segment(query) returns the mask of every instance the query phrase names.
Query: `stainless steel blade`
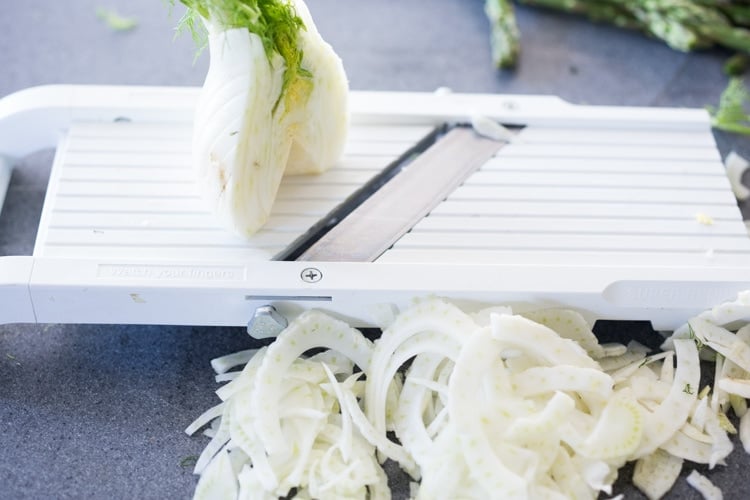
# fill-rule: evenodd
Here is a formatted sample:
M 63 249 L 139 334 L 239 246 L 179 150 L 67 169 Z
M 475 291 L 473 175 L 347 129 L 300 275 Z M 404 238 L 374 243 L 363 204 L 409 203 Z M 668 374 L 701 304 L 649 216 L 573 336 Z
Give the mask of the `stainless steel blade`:
M 372 195 L 303 253 L 297 260 L 312 261 L 372 262 L 423 218 L 499 150 L 506 143 L 485 138 L 475 133 L 471 128 L 457 127 L 448 132 L 397 175 Z

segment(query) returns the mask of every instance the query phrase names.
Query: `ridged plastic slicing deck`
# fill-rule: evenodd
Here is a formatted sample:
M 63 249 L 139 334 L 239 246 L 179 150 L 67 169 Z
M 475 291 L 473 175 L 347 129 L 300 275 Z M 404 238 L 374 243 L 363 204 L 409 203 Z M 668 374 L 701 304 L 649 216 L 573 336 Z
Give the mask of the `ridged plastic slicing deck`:
M 643 265 L 692 264 L 714 260 L 737 263 L 750 259 L 750 244 L 711 134 L 706 131 L 680 131 L 567 128 L 529 126 L 381 258 L 390 262 L 481 262 L 612 264 L 624 262 Z M 433 127 L 417 125 L 354 125 L 344 157 L 333 169 L 321 175 L 285 177 L 268 224 L 249 241 L 223 230 L 200 197 L 190 166 L 190 124 L 164 125 L 124 123 L 74 123 L 60 143 L 34 255 L 42 257 L 151 258 L 179 260 L 230 261 L 240 259 L 270 260 L 362 185 L 428 134 Z
M 96 258 L 145 258 L 181 261 L 226 262 L 240 260 L 270 260 L 372 177 L 431 132 L 432 126 L 417 126 L 353 125 L 344 156 L 335 167 L 321 175 L 288 176 L 283 181 L 270 219 L 261 231 L 248 240 L 224 230 L 200 195 L 192 170 L 190 154 L 191 127 L 189 123 L 168 126 L 125 122 L 115 123 L 74 123 L 59 145 L 34 254 L 41 257 L 75 258 L 84 255 Z
M 740 266 L 750 260 L 750 243 L 710 130 L 635 130 L 631 128 L 547 127 L 541 125 L 524 128 L 512 143 L 504 148 L 384 255 L 381 260 L 392 262 L 468 262 L 528 264 L 558 263 L 565 265 L 609 266 L 616 265 L 665 266 L 678 264 L 698 266 L 713 262 Z

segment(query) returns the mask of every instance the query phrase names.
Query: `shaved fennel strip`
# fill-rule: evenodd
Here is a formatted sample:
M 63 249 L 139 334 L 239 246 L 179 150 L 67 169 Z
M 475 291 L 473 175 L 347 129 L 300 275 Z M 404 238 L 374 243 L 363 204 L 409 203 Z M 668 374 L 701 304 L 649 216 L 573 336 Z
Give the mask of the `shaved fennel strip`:
M 302 418 L 298 419 L 290 419 L 285 422 L 284 428 L 285 432 L 293 433 L 297 438 L 295 442 L 295 453 L 291 455 L 295 458 L 290 471 L 280 475 L 281 479 L 278 487 L 274 490 L 277 495 L 284 497 L 288 495 L 290 490 L 304 483 L 304 477 L 308 467 L 316 443 L 321 429 L 325 426 L 325 422 L 321 420 L 312 422 L 307 419 Z
M 711 447 L 711 455 L 708 463 L 709 469 L 713 469 L 717 463 L 720 463 L 732 452 L 733 446 L 725 430 L 721 427 L 717 414 L 708 411 L 706 421 L 706 431 L 713 440 Z
M 254 382 L 254 378 L 266 352 L 267 348 L 263 347 L 257 351 L 255 355 L 250 359 L 243 369 L 239 376 L 232 381 L 217 389 L 216 394 L 222 401 L 226 401 L 237 391 L 251 387 Z
M 719 412 L 721 407 L 725 408 L 728 403 L 728 395 L 725 391 L 721 389 L 719 385 L 716 381 L 720 381 L 724 363 L 724 357 L 718 354 L 717 354 L 715 359 L 714 372 L 714 386 L 711 394 L 710 405 L 712 412 Z
M 401 344 L 419 332 L 438 332 L 451 337 L 460 345 L 467 332 L 471 332 L 476 326 L 471 317 L 456 307 L 441 300 L 432 298 L 407 310 L 398 317 L 388 329 L 384 331 L 374 348 L 371 369 L 373 382 L 368 384 L 365 398 L 366 412 L 368 418 L 379 432 L 383 432 L 385 428 L 385 416 L 382 412 L 382 398 L 385 392 L 381 385 L 388 386 L 389 381 L 383 382 L 381 374 L 386 373 L 391 362 L 393 355 Z
M 342 436 L 341 440 L 338 444 L 340 450 L 344 461 L 348 462 L 351 456 L 352 438 L 352 421 L 345 404 L 343 390 L 339 384 L 330 368 L 324 363 L 322 363 L 332 385 L 337 399 L 338 399 L 341 411 L 342 429 Z M 361 375 L 356 373 L 355 378 Z
M 637 366 L 646 358 L 646 353 L 637 351 L 628 351 L 622 355 L 603 358 L 598 360 L 602 370 L 606 372 L 611 373 L 634 364 Z
M 233 371 L 227 372 L 221 374 L 217 374 L 214 379 L 216 383 L 230 382 L 235 379 L 241 375 L 241 371 Z
M 228 415 L 228 410 L 227 409 L 221 419 L 221 423 L 215 434 L 200 454 L 193 469 L 193 474 L 202 474 L 205 469 L 209 464 L 217 453 L 224 448 L 230 439 L 229 428 L 230 417 Z
M 346 356 L 334 350 L 331 349 L 319 352 L 314 355 L 307 358 L 308 362 L 326 364 L 331 371 L 335 374 L 351 374 L 353 370 L 354 365 L 353 361 Z
M 741 396 L 743 398 L 750 398 L 750 380 L 725 378 L 721 378 L 717 383 L 718 388 L 730 394 Z
M 696 440 L 691 438 L 679 430 L 660 446 L 660 448 L 675 456 L 697 463 L 706 464 L 710 463 L 712 451 L 711 443 Z
M 393 352 L 384 372 L 375 372 L 374 366 L 370 377 L 375 380 L 372 384 L 377 386 L 378 392 L 374 393 L 375 401 L 367 400 L 376 418 L 375 423 L 383 419 L 383 429 L 387 427 L 386 419 L 387 415 L 386 408 L 387 393 L 391 384 L 378 384 L 377 380 L 385 380 L 392 381 L 400 367 L 410 359 L 423 352 L 430 352 L 438 354 L 444 357 L 454 357 L 456 352 L 460 350 L 460 345 L 455 345 L 449 338 L 433 332 L 415 334 L 404 342 Z
M 591 329 L 591 327 L 584 317 L 576 311 L 563 309 L 545 309 L 538 311 L 521 313 L 521 315 L 531 320 L 544 325 L 557 332 L 560 336 L 574 341 L 578 344 L 593 358 L 600 358 L 605 355 L 605 351 Z
M 187 435 L 192 435 L 200 429 L 222 415 L 224 411 L 225 404 L 223 402 L 207 410 L 188 426 L 184 431 Z
M 573 341 L 559 337 L 553 330 L 520 316 L 500 315 L 493 315 L 491 329 L 493 338 L 502 342 L 503 346 L 520 349 L 528 354 L 539 358 L 549 365 L 573 365 L 586 368 L 599 368 L 599 364 L 590 357 L 583 348 Z
M 750 290 L 739 292 L 735 300 L 725 302 L 714 307 L 711 310 L 701 314 L 700 317 L 708 320 L 717 325 L 725 325 L 739 320 L 746 321 L 750 320 Z
M 641 457 L 654 452 L 660 445 L 669 440 L 672 435 L 684 424 L 695 401 L 700 380 L 700 369 L 698 355 L 698 351 L 694 342 L 690 340 L 676 339 L 674 343 L 677 362 L 674 381 L 668 396 L 661 402 L 653 413 L 647 413 L 645 418 L 644 437 L 634 456 Z
M 372 444 L 381 452 L 391 459 L 399 463 L 403 469 L 415 479 L 419 478 L 419 472 L 413 460 L 400 445 L 395 444 L 388 440 L 384 433 L 379 433 L 369 421 L 351 394 L 344 393 L 344 399 L 354 424 L 365 439 Z
M 557 457 L 557 450 L 560 446 L 562 434 L 566 431 L 566 426 L 561 424 L 575 415 L 575 402 L 572 397 L 562 392 L 556 392 L 539 411 L 517 418 L 510 424 L 501 439 L 504 442 L 518 446 L 534 454 L 534 467 L 527 467 L 528 473 L 536 472 L 526 478 L 528 483 L 536 483 L 548 473 Z M 502 446 L 495 448 L 502 450 Z
M 436 439 L 430 454 L 425 457 L 425 461 L 421 465 L 423 472 L 423 477 L 416 496 L 417 500 L 450 500 L 454 498 L 462 498 L 457 493 L 462 481 L 465 481 L 469 474 L 462 456 L 460 440 L 456 434 L 455 426 L 449 425 Z
M 634 485 L 650 499 L 658 499 L 665 495 L 672 487 L 678 478 L 682 469 L 683 459 L 672 455 L 663 450 L 657 450 L 651 454 L 641 458 L 636 463 L 632 479 Z
M 630 391 L 617 391 L 607 403 L 591 433 L 580 443 L 570 443 L 575 450 L 585 457 L 600 460 L 620 460 L 624 463 L 626 457 L 630 457 L 640 444 L 645 430 L 642 412 Z
M 233 413 L 228 430 L 233 443 L 241 448 L 250 458 L 254 468 L 258 473 L 257 478 L 268 492 L 278 488 L 279 480 L 268 459 L 266 452 L 257 436 L 247 409 L 251 403 L 249 391 L 242 393 L 235 394 L 232 400 L 232 407 Z
M 739 424 L 739 437 L 744 449 L 746 453 L 750 454 L 750 412 L 746 412 L 740 419 Z
M 412 455 L 419 466 L 423 468 L 433 441 L 427 430 L 423 419 L 424 407 L 427 403 L 426 399 L 431 396 L 425 386 L 412 383 L 410 379 L 414 376 L 421 378 L 432 378 L 442 361 L 442 357 L 429 353 L 423 353 L 416 356 L 409 370 L 401 393 L 399 398 L 398 411 L 394 420 L 396 434 L 405 449 Z
M 211 500 L 217 498 L 236 498 L 239 491 L 239 486 L 230 461 L 227 450 L 224 450 L 217 455 L 206 468 L 204 472 L 202 473 L 194 495 L 194 500 Z
M 610 374 L 616 383 L 626 380 L 638 371 L 639 368 L 646 366 L 652 363 L 666 358 L 670 356 L 670 352 L 663 352 L 652 355 L 641 357 L 630 364 L 610 372 Z
M 578 468 L 574 465 L 566 447 L 559 447 L 556 459 L 553 463 L 550 471 L 553 478 L 563 491 L 568 497 L 577 499 L 588 498 L 592 500 L 596 499 L 596 493 L 583 479 Z
M 660 378 L 663 382 L 672 383 L 674 379 L 674 374 L 675 370 L 674 363 L 674 350 L 669 350 L 671 351 L 666 351 L 667 355 L 664 359 L 661 365 Z
M 693 470 L 686 478 L 688 484 L 698 491 L 705 500 L 723 500 L 723 495 L 720 489 L 715 486 L 710 480 L 695 470 Z
M 246 364 L 258 351 L 258 349 L 251 349 L 240 351 L 224 356 L 218 358 L 212 359 L 210 363 L 216 374 L 223 374 L 233 367 Z
M 302 315 L 277 337 L 274 343 L 269 346 L 257 374 L 254 386 L 252 411 L 254 415 L 256 432 L 269 452 L 283 451 L 288 445 L 280 429 L 279 398 L 282 375 L 302 353 L 317 347 L 325 347 L 337 350 L 351 359 L 367 373 L 372 348 L 370 342 L 358 331 L 339 321 L 312 309 Z
M 551 367 L 544 366 L 531 368 L 512 376 L 512 384 L 515 391 L 518 395 L 526 397 L 558 391 L 568 391 L 583 392 L 582 397 L 586 397 L 586 392 L 605 400 L 612 394 L 613 379 L 601 370 L 568 365 L 560 365 Z
M 528 487 L 525 480 L 510 470 L 495 453 L 484 434 L 481 419 L 477 409 L 481 408 L 478 391 L 483 375 L 492 363 L 496 363 L 502 350 L 502 345 L 494 339 L 487 327 L 475 331 L 464 344 L 457 361 L 449 385 L 450 396 L 449 401 L 449 416 L 458 433 L 465 459 L 472 478 L 483 487 L 486 493 L 506 498 L 523 498 L 528 496 Z M 492 316 L 492 330 L 495 330 L 498 316 Z
M 637 399 L 641 401 L 648 400 L 659 402 L 665 399 L 669 394 L 672 384 L 661 380 L 651 380 L 635 376 L 628 381 L 629 386 L 633 391 Z
M 713 324 L 705 320 L 698 318 L 694 318 L 689 322 L 696 334 L 704 344 L 731 361 L 746 371 L 750 371 L 750 345 L 744 342 L 735 335 L 722 327 Z
M 617 343 L 607 343 L 601 344 L 602 352 L 602 358 L 614 357 L 624 355 L 627 351 L 627 346 L 623 344 Z

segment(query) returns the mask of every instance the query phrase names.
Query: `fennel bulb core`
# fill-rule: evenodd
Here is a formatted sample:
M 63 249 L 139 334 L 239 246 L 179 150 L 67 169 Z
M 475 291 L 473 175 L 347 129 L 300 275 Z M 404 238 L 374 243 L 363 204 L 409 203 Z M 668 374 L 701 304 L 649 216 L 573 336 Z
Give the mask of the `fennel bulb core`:
M 208 18 L 202 18 L 208 34 L 209 68 L 194 112 L 193 159 L 197 179 L 202 193 L 224 226 L 246 237 L 252 236 L 267 221 L 284 174 L 320 173 L 331 167 L 343 152 L 348 128 L 348 83 L 341 61 L 330 46 L 321 38 L 305 5 L 301 0 L 288 3 L 279 0 L 279 4 L 293 9 L 301 23 L 295 40 L 284 39 L 273 47 L 268 44 L 269 33 L 257 34 L 247 27 L 224 27 Z M 288 65 L 291 52 L 301 58 L 298 64 Z

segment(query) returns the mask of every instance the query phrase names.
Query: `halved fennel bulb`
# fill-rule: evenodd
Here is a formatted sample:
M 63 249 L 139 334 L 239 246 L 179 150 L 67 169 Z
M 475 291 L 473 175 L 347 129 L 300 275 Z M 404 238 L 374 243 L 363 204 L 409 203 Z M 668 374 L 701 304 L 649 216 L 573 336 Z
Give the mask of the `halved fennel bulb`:
M 193 140 L 193 160 L 202 193 L 224 226 L 244 236 L 252 236 L 267 220 L 284 174 L 320 173 L 333 165 L 343 152 L 348 128 L 348 84 L 341 60 L 319 34 L 304 1 L 199 0 L 186 3 L 201 19 L 208 33 L 210 64 L 195 112 Z M 247 19 L 230 9 L 229 4 L 246 5 L 254 13 Z

